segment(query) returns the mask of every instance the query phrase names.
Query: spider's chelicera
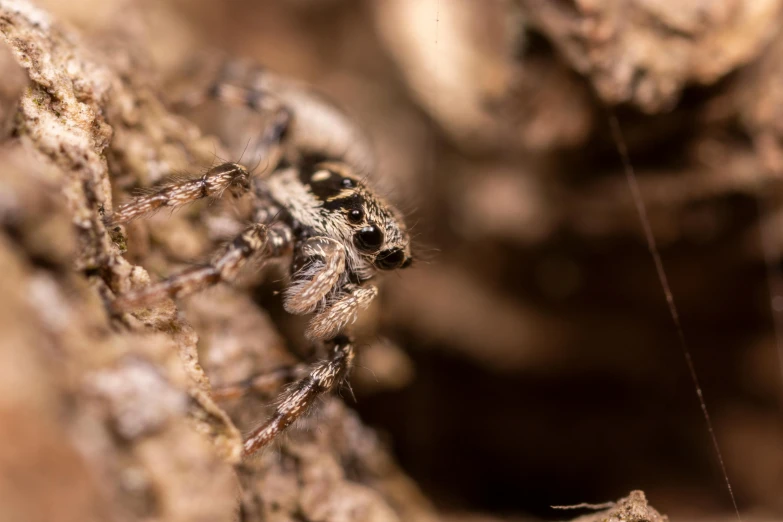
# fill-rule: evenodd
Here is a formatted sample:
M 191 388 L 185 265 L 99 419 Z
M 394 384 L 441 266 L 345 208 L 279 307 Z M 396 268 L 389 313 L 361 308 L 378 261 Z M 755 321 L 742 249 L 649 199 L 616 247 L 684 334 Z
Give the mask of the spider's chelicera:
M 140 196 L 119 207 L 108 219 L 111 225 L 122 224 L 164 208 L 175 208 L 206 197 L 221 197 L 227 189 L 236 195 L 250 193 L 254 199 L 256 223 L 242 231 L 208 266 L 193 267 L 157 283 L 116 297 L 113 310 L 122 312 L 150 305 L 166 297 L 183 297 L 223 281 L 232 281 L 249 261 L 263 260 L 292 254 L 291 280 L 284 294 L 284 307 L 291 314 L 314 314 L 305 333 L 310 340 L 326 343 L 330 350 L 329 357 L 308 367 L 303 378 L 284 391 L 271 418 L 252 433 L 245 443 L 245 456 L 256 452 L 308 410 L 318 396 L 338 386 L 348 375 L 355 352 L 347 330 L 358 314 L 377 294 L 377 288 L 367 282 L 379 271 L 409 267 L 412 261 L 409 234 L 398 211 L 368 187 L 346 156 L 334 153 L 348 149 L 338 141 L 354 139 L 358 134 L 331 105 L 308 95 L 307 91 L 279 80 L 270 81 L 265 72 L 265 85 L 278 86 L 274 91 L 241 88 L 219 82 L 206 93 L 228 103 L 240 103 L 255 110 L 271 110 L 275 117 L 253 148 L 275 167 L 256 178 L 240 163 L 226 163 L 212 168 L 200 178 L 167 184 L 150 194 Z

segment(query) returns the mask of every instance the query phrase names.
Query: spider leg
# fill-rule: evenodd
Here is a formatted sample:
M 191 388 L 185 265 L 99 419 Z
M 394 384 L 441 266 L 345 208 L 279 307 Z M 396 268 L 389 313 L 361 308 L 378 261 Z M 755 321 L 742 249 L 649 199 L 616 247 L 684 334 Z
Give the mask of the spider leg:
M 264 187 L 257 187 L 253 194 L 253 199 L 252 222 L 261 223 L 266 225 L 270 225 L 277 222 L 283 212 L 283 207 L 273 200 L 265 191 Z
M 359 311 L 366 308 L 369 304 L 378 294 L 377 286 L 369 285 L 363 286 L 350 284 L 344 287 L 342 292 L 338 294 L 336 298 L 329 300 L 323 310 L 318 313 L 310 322 L 305 333 L 307 339 L 328 339 L 334 337 L 350 323 L 354 322 Z
M 298 377 L 306 376 L 307 365 L 302 364 L 283 366 L 252 375 L 247 378 L 235 383 L 230 383 L 225 385 L 212 387 L 212 397 L 216 400 L 221 401 L 233 399 L 242 397 L 252 392 L 260 395 L 264 397 L 269 397 L 284 385 L 292 382 Z
M 247 169 L 241 165 L 234 163 L 225 163 L 212 168 L 199 178 L 181 181 L 175 181 L 159 188 L 152 193 L 137 197 L 119 207 L 106 221 L 111 226 L 129 222 L 133 220 L 153 213 L 165 207 L 174 209 L 207 197 L 220 198 L 227 189 L 231 189 L 237 196 L 247 192 L 250 188 L 249 177 Z
M 201 92 L 189 94 L 180 103 L 185 106 L 197 106 L 211 98 L 227 104 L 246 107 L 252 110 L 277 112 L 283 110 L 296 119 L 290 126 L 286 123 L 286 130 L 290 130 L 287 136 L 286 153 L 343 160 L 360 171 L 372 170 L 375 163 L 372 150 L 363 130 L 332 103 L 302 83 L 275 74 L 264 68 L 230 60 L 219 68 L 208 88 Z
M 282 142 L 291 124 L 292 114 L 284 103 L 275 95 L 264 90 L 248 89 L 225 83 L 219 79 L 206 90 L 195 92 L 183 99 L 179 105 L 187 107 L 196 107 L 211 99 L 227 105 L 245 107 L 256 112 L 271 113 L 270 121 L 265 123 L 263 132 L 249 148 L 248 165 L 253 165 L 264 160 L 270 173 L 279 164 L 284 152 Z
M 266 125 L 260 137 L 252 144 L 248 162 L 249 165 L 253 165 L 253 169 L 263 161 L 265 165 L 264 171 L 270 173 L 275 170 L 280 163 L 284 155 L 283 140 L 288 129 L 292 118 L 290 112 L 284 108 L 278 108 L 272 117 L 270 122 Z
M 290 313 L 300 315 L 306 314 L 314 311 L 334 288 L 345 271 L 345 251 L 343 245 L 334 239 L 323 237 L 314 237 L 305 241 L 299 246 L 296 258 L 294 262 L 294 278 L 285 293 L 284 308 Z
M 308 375 L 288 388 L 281 396 L 276 410 L 267 422 L 254 430 L 244 444 L 244 455 L 249 456 L 264 447 L 296 420 L 306 413 L 320 395 L 331 390 L 337 385 L 344 381 L 350 371 L 354 357 L 354 348 L 351 340 L 343 335 L 333 339 L 334 346 L 329 357 L 312 365 Z
M 247 228 L 230 243 L 224 252 L 209 265 L 190 268 L 157 283 L 119 296 L 112 304 L 113 310 L 120 312 L 148 306 L 167 297 L 178 298 L 189 295 L 215 285 L 220 282 L 229 282 L 234 280 L 240 270 L 255 254 L 263 252 L 267 257 L 279 257 L 289 249 L 293 240 L 293 236 L 289 228 L 281 225 L 270 227 L 260 224 L 256 224 Z
M 207 83 L 199 89 L 192 90 L 173 102 L 178 109 L 187 109 L 199 106 L 212 99 L 231 105 L 246 107 L 254 111 L 275 111 L 284 107 L 284 103 L 261 82 L 253 82 L 253 89 L 243 88 L 236 85 L 246 85 L 248 73 L 252 72 L 256 78 L 266 78 L 268 73 L 262 72 L 261 68 L 234 60 L 230 60 L 223 63 L 223 65 L 208 73 Z

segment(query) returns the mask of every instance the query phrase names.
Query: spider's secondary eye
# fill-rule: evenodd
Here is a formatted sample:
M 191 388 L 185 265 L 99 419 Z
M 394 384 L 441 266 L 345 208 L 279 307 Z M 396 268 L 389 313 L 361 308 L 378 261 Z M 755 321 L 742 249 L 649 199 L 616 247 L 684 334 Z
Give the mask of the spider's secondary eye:
M 341 181 L 342 187 L 347 188 L 353 188 L 355 187 L 355 183 L 352 179 L 348 178 L 343 178 Z
M 375 261 L 375 265 L 379 268 L 385 270 L 390 270 L 402 267 L 405 261 L 403 252 L 399 249 L 394 249 L 390 250 L 385 250 L 379 253 Z
M 355 224 L 360 222 L 363 218 L 364 215 L 361 209 L 353 209 L 349 211 L 348 216 L 350 221 Z
M 373 251 L 379 248 L 382 244 L 384 240 L 383 234 L 375 225 L 372 225 L 364 227 L 355 234 L 354 239 L 355 244 L 362 250 L 369 251 Z

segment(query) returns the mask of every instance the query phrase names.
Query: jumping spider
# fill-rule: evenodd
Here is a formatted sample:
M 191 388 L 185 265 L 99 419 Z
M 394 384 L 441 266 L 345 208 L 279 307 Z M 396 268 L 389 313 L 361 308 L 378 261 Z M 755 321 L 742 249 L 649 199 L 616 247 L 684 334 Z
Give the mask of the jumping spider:
M 206 197 L 220 198 L 227 189 L 237 196 L 249 193 L 254 200 L 254 224 L 241 232 L 209 265 L 187 269 L 162 281 L 117 297 L 112 306 L 117 313 L 147 306 L 167 297 L 180 298 L 216 284 L 233 281 L 245 264 L 292 254 L 291 280 L 284 294 L 284 309 L 293 314 L 314 314 L 305 333 L 306 337 L 331 349 L 328 357 L 309 366 L 305 376 L 282 393 L 272 418 L 252 432 L 244 444 L 244 455 L 250 455 L 264 447 L 305 412 L 320 394 L 330 391 L 347 377 L 355 354 L 348 328 L 358 314 L 377 294 L 377 288 L 367 282 L 380 270 L 404 268 L 412 263 L 409 234 L 398 211 L 369 188 L 361 177 L 356 154 L 350 155 L 360 135 L 338 111 L 295 84 L 263 71 L 256 73 L 254 87 L 244 88 L 219 80 L 205 93 L 185 101 L 191 106 L 211 98 L 272 114 L 273 120 L 253 146 L 254 158 L 265 161 L 264 175 L 255 175 L 240 163 L 225 163 L 210 169 L 198 179 L 172 182 L 120 206 L 107 220 L 112 227 L 148 215 L 162 208 L 173 209 Z

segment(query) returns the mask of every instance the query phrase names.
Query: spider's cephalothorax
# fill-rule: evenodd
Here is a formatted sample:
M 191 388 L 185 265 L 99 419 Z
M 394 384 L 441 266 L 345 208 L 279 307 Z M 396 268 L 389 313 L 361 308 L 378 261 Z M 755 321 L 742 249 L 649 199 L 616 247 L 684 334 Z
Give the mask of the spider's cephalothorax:
M 283 170 L 268 181 L 267 185 L 271 196 L 289 212 L 292 217 L 308 234 L 329 237 L 341 242 L 345 248 L 348 270 L 358 275 L 361 280 L 369 279 L 376 269 L 387 270 L 407 267 L 411 262 L 410 243 L 406 228 L 398 212 L 385 201 L 376 195 L 359 179 L 354 175 L 346 164 L 335 162 L 321 162 Z
M 331 346 L 330 357 L 309 367 L 306 377 L 285 391 L 272 418 L 252 434 L 245 444 L 245 453 L 250 454 L 264 446 L 306 411 L 318 395 L 332 389 L 343 381 L 349 372 L 354 355 L 352 342 L 345 329 L 377 294 L 377 288 L 367 283 L 377 272 L 408 267 L 412 261 L 409 235 L 399 212 L 370 189 L 347 162 L 349 155 L 335 153 L 351 149 L 339 142 L 359 135 L 335 108 L 316 98 L 309 98 L 301 87 L 286 87 L 286 82 L 278 79 L 267 83 L 280 89 L 273 93 L 217 84 L 208 92 L 225 102 L 239 102 L 255 110 L 271 110 L 274 114 L 273 122 L 253 147 L 272 167 L 264 177 L 250 180 L 251 174 L 242 164 L 226 163 L 213 168 L 198 179 L 172 182 L 152 193 L 136 198 L 118 208 L 108 219 L 111 225 L 124 223 L 163 208 L 174 208 L 205 197 L 220 197 L 227 189 L 236 194 L 250 193 L 256 200 L 256 223 L 244 230 L 209 265 L 190 268 L 165 280 L 120 296 L 114 302 L 114 309 L 119 312 L 151 304 L 164 297 L 182 297 L 222 281 L 233 281 L 241 268 L 254 258 L 266 259 L 292 253 L 291 281 L 285 293 L 284 308 L 292 314 L 314 314 L 305 334 L 308 338 Z

